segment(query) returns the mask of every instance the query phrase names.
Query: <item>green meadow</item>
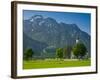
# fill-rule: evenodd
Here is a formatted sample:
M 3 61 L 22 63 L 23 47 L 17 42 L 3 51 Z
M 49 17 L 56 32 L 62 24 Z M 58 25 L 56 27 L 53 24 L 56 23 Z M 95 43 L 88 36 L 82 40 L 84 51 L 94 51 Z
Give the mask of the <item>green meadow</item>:
M 71 67 L 77 67 L 90 66 L 91 65 L 91 61 L 89 60 L 74 60 L 68 59 L 60 60 L 52 59 L 48 59 L 46 60 L 31 60 L 25 61 L 24 59 L 23 64 L 23 69 L 33 69 L 46 68 L 58 68 Z

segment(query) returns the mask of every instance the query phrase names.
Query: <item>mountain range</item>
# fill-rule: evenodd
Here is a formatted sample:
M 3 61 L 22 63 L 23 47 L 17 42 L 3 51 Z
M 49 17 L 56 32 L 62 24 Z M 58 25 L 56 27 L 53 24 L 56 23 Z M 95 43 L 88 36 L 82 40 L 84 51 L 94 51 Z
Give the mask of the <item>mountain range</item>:
M 41 15 L 35 15 L 30 18 L 26 20 L 23 20 L 23 47 L 24 45 L 23 50 L 24 50 L 28 48 L 32 48 L 37 54 L 35 55 L 40 55 L 43 50 L 48 47 L 53 46 L 55 48 L 70 46 L 72 46 L 72 47 L 76 44 L 76 40 L 79 39 L 79 41 L 83 43 L 86 47 L 88 51 L 88 55 L 90 56 L 90 45 L 91 41 L 90 43 L 91 39 L 90 41 L 91 38 L 89 34 L 81 30 L 77 25 L 78 24 L 67 24 L 67 20 L 66 23 L 62 22 L 58 23 L 60 22 L 58 22 L 54 19 L 50 17 L 45 18 Z

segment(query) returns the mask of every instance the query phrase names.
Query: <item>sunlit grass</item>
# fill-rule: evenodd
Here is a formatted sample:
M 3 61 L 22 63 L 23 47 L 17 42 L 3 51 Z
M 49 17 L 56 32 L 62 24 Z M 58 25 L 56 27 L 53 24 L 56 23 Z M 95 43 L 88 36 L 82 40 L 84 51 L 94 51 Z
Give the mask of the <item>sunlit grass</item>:
M 27 61 L 23 61 L 23 69 L 30 69 L 43 68 L 55 68 L 68 67 L 79 67 L 86 66 L 90 66 L 91 64 L 90 60 L 66 60 L 68 59 L 64 60 L 59 60 L 53 59 L 49 59 L 47 60 L 33 60 Z

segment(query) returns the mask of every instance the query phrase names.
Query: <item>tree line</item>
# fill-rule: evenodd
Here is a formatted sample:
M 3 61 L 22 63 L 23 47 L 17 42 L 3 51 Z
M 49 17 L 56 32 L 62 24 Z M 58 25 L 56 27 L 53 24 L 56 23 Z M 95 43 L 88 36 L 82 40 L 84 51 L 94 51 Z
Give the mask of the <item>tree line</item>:
M 83 58 L 86 54 L 87 53 L 87 49 L 83 43 L 77 43 L 72 49 L 73 55 L 78 59 L 83 59 Z M 67 51 L 67 49 L 65 48 L 58 48 L 56 51 L 57 58 L 63 59 L 66 55 Z
M 61 59 L 62 59 L 66 58 L 66 54 L 68 54 L 70 50 L 71 51 L 72 51 L 74 56 L 78 59 L 83 59 L 83 58 L 86 54 L 87 53 L 87 49 L 83 43 L 79 43 L 75 44 L 75 46 L 73 48 L 69 47 L 69 49 L 65 48 L 57 48 L 56 51 L 56 58 Z M 32 59 L 33 55 L 34 57 L 34 51 L 30 48 L 28 49 L 24 52 L 24 58 L 25 60 L 29 60 Z

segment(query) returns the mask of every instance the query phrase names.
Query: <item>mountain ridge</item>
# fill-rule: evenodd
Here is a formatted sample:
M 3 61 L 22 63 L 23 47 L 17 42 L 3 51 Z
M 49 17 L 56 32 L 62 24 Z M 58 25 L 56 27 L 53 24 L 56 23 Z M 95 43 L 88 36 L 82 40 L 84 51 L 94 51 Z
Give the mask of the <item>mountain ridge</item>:
M 81 30 L 77 25 L 78 24 L 67 24 L 63 22 L 58 23 L 55 19 L 49 17 L 45 18 L 41 15 L 34 15 L 36 16 L 33 16 L 29 19 L 27 20 L 23 20 L 23 25 L 24 33 L 29 37 L 32 39 L 37 41 L 40 42 L 47 44 L 49 46 L 53 46 L 57 48 L 59 47 L 74 46 L 76 42 L 76 40 L 78 37 L 80 41 L 83 42 L 83 43 L 87 48 L 89 56 L 90 56 L 90 38 L 91 38 L 89 34 Z

